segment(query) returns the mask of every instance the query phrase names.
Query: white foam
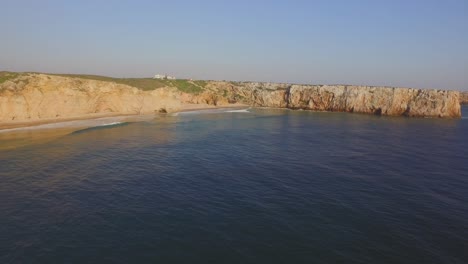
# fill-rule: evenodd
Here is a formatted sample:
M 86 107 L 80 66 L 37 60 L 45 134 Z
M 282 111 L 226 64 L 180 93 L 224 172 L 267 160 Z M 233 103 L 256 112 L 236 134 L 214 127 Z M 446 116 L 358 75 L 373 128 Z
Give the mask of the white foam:
M 102 118 L 92 119 L 79 120 L 59 122 L 32 126 L 7 129 L 0 130 L 0 133 L 16 132 L 20 131 L 37 130 L 51 129 L 64 128 L 79 128 L 107 126 L 117 125 L 123 123 L 117 120 L 123 120 L 125 117 L 106 117 Z
M 223 112 L 218 109 L 203 109 L 201 110 L 193 110 L 181 112 L 177 113 L 180 115 L 190 115 L 207 114 L 219 113 Z
M 248 108 L 246 109 L 239 109 L 219 108 L 214 108 L 212 109 L 192 110 L 190 111 L 180 112 L 177 114 L 182 115 L 189 115 L 208 114 L 213 114 L 232 113 L 250 113 Z
M 229 110 L 224 112 L 231 113 L 249 113 L 251 112 L 247 110 L 249 109 L 242 109 L 238 110 Z
M 112 122 L 110 123 L 98 125 L 94 126 L 97 127 L 110 126 L 114 125 L 123 124 L 123 122 Z

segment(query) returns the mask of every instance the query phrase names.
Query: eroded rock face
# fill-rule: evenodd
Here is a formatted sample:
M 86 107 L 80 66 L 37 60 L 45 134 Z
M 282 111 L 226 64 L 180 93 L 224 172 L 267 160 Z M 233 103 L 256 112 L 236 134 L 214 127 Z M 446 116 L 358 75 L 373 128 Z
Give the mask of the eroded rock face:
M 14 83 L 8 81 L 0 86 L 0 121 L 30 121 L 53 118 L 70 118 L 83 116 L 96 113 L 110 113 L 133 114 L 150 113 L 163 108 L 170 110 L 178 110 L 181 104 L 180 93 L 174 88 L 167 87 L 150 91 L 142 91 L 136 88 L 121 84 L 83 79 L 36 74 L 26 78 L 23 82 Z
M 468 91 L 463 91 L 465 92 L 460 92 L 460 104 L 462 104 L 467 105 L 468 103 Z
M 325 85 L 321 86 L 313 85 L 300 85 L 270 84 L 247 83 L 244 86 L 232 88 L 233 93 L 242 95 L 245 102 L 255 106 L 288 108 L 321 111 L 351 112 L 372 114 L 394 116 L 427 117 L 455 118 L 461 116 L 459 100 L 459 93 L 455 91 L 431 90 L 404 88 L 333 85 Z
M 149 91 L 143 91 L 131 86 L 109 82 L 41 74 L 31 74 L 0 84 L 0 122 L 17 121 L 32 121 L 41 119 L 82 117 L 90 114 L 101 113 L 135 114 L 154 113 L 164 109 L 169 112 L 179 110 L 185 104 L 203 104 L 223 106 L 232 103 L 245 103 L 253 106 L 328 111 L 351 112 L 395 116 L 457 118 L 461 116 L 460 102 L 460 97 L 458 91 L 427 90 L 404 88 L 335 85 L 299 85 L 247 82 L 229 82 L 209 81 L 200 94 L 183 93 L 174 87 L 164 87 Z
M 321 111 L 355 112 L 381 115 L 398 116 L 431 117 L 460 117 L 460 107 L 457 103 L 459 93 L 452 91 L 425 90 L 402 88 L 372 87 L 361 86 L 291 86 L 288 107 L 295 109 L 307 109 Z

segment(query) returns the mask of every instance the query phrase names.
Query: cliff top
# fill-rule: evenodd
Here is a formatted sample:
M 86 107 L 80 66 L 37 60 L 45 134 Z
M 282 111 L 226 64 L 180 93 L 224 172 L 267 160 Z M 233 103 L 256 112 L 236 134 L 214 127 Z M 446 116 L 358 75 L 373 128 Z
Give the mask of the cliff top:
M 134 87 L 144 91 L 154 90 L 158 88 L 167 87 L 177 87 L 180 91 L 188 93 L 199 93 L 204 89 L 206 85 L 206 81 L 194 81 L 182 79 L 172 80 L 165 80 L 149 78 L 118 78 L 103 76 L 96 75 L 74 74 L 54 74 L 30 72 L 19 73 L 15 72 L 10 72 L 2 71 L 0 74 L 0 84 L 9 81 L 17 82 L 23 78 L 28 77 L 32 75 L 39 74 L 53 76 L 67 77 L 108 82 L 122 84 Z
M 13 80 L 19 77 L 35 74 L 76 78 L 91 80 L 111 82 L 127 85 L 146 91 L 148 91 L 164 87 L 175 87 L 182 91 L 182 92 L 195 93 L 201 92 L 209 82 L 221 82 L 230 83 L 234 85 L 240 85 L 248 83 L 267 84 L 272 82 L 242 81 L 230 81 L 224 80 L 220 81 L 208 80 L 198 80 L 180 79 L 170 80 L 147 78 L 120 78 L 96 75 L 84 74 L 59 74 L 51 73 L 29 72 L 18 72 L 0 71 L 0 84 L 8 80 Z M 360 85 L 348 84 L 310 84 L 288 83 L 271 83 L 273 84 L 296 85 L 327 86 L 357 86 L 374 87 L 397 88 L 397 87 L 387 86 Z M 422 89 L 425 90 L 447 90 L 445 89 Z M 460 91 L 460 92 L 468 95 L 468 91 Z M 399 88 L 410 88 L 408 87 L 398 87 Z

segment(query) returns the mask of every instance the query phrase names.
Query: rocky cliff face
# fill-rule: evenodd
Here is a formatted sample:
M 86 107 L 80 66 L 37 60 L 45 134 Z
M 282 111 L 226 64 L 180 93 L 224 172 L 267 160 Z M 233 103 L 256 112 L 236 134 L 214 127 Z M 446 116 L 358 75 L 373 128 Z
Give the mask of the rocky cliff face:
M 80 117 L 87 114 L 113 112 L 125 114 L 136 114 L 154 111 L 162 107 L 171 108 L 176 108 L 181 104 L 176 92 L 170 88 L 144 92 L 136 88 L 124 85 L 106 82 L 44 75 L 29 75 L 15 82 L 7 81 L 0 86 L 0 121 L 19 121 L 38 120 L 48 118 L 67 118 Z
M 460 104 L 464 104 L 467 105 L 468 103 L 468 91 L 463 91 L 465 92 L 460 92 Z
M 241 87 L 233 87 L 233 93 L 243 96 L 248 103 L 257 106 L 324 111 L 351 112 L 393 116 L 426 117 L 433 117 L 452 118 L 461 116 L 459 101 L 459 93 L 455 91 L 431 90 L 426 90 L 406 88 L 373 87 L 365 86 L 325 85 L 321 86 L 313 85 L 300 85 L 268 84 L 248 83 Z
M 0 86 L 0 122 L 23 121 L 31 121 L 45 119 L 82 117 L 87 115 L 99 113 L 139 114 L 156 112 L 163 108 L 169 112 L 179 110 L 186 104 L 227 105 L 231 103 L 245 103 L 253 106 L 328 111 L 350 112 L 397 116 L 432 117 L 452 118 L 461 116 L 458 91 L 422 90 L 417 89 L 338 85 L 336 86 L 298 85 L 246 82 L 223 82 L 213 81 L 207 82 L 200 93 L 186 93 L 169 86 L 146 91 L 130 86 L 113 82 L 40 74 L 28 74 L 3 82 Z

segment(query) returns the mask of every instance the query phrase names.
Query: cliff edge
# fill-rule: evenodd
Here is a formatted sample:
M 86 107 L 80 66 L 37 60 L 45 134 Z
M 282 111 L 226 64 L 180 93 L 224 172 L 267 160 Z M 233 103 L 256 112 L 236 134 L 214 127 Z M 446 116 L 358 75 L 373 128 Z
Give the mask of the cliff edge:
M 392 116 L 425 117 L 452 118 L 456 118 L 461 116 L 461 112 L 459 100 L 459 92 L 454 91 L 383 87 L 335 85 L 293 85 L 277 84 L 245 83 L 244 88 L 233 87 L 234 94 L 241 94 L 247 99 L 246 101 L 255 106 L 274 107 L 320 111 L 329 111 L 359 113 Z
M 381 87 L 336 85 L 298 85 L 270 83 L 211 81 L 132 79 L 119 79 L 96 76 L 55 75 L 31 73 L 9 73 L 1 72 L 0 77 L 0 122 L 35 121 L 46 119 L 77 118 L 100 113 L 129 114 L 142 114 L 163 111 L 178 111 L 188 104 L 224 106 L 234 104 L 245 104 L 262 107 L 266 107 L 359 113 L 394 116 L 452 118 L 461 117 L 459 92 L 455 91 Z
M 460 92 L 460 104 L 468 105 L 468 91 L 462 91 L 464 92 Z

